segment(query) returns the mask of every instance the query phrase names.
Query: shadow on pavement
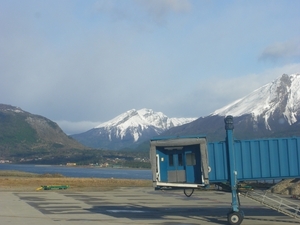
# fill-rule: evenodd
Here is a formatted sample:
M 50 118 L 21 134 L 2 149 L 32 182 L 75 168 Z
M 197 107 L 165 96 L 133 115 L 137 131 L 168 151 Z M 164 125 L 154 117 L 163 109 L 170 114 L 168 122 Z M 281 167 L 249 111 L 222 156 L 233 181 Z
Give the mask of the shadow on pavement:
M 117 218 L 122 218 L 148 220 L 163 220 L 180 218 L 192 218 L 199 219 L 199 221 L 203 220 L 217 224 L 227 224 L 227 213 L 231 210 L 227 207 L 207 207 L 203 208 L 199 207 L 187 207 L 173 206 L 166 208 L 160 208 L 148 207 L 136 205 L 128 205 L 124 206 L 120 205 L 105 205 L 101 206 L 95 206 L 87 210 L 93 213 L 98 213 L 106 215 Z M 268 209 L 260 208 L 247 208 L 243 210 L 245 214 L 245 219 L 252 220 L 256 221 L 261 219 L 250 217 L 257 216 L 255 217 L 262 216 L 264 217 L 260 220 L 269 221 L 280 221 L 280 217 L 285 216 L 277 212 Z M 286 219 L 281 221 L 286 222 Z

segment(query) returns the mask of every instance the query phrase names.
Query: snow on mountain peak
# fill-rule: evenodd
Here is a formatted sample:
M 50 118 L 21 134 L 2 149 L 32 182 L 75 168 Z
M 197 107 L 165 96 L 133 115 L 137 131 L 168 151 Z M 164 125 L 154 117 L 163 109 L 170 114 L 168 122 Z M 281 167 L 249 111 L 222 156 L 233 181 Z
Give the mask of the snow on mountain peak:
M 111 137 L 113 134 L 123 139 L 128 132 L 129 131 L 136 141 L 142 136 L 142 132 L 150 127 L 156 130 L 157 135 L 158 134 L 172 127 L 181 125 L 187 123 L 191 122 L 197 118 L 169 118 L 161 112 L 155 112 L 151 109 L 144 108 L 139 110 L 132 109 L 110 120 L 95 127 L 95 129 L 102 128 L 109 132 Z
M 235 117 L 247 114 L 251 114 L 254 119 L 260 116 L 264 117 L 267 129 L 270 129 L 267 122 L 271 115 L 273 115 L 275 111 L 278 111 L 284 115 L 289 124 L 293 124 L 297 121 L 296 119 L 297 113 L 300 113 L 300 74 L 293 74 L 289 75 L 283 74 L 282 76 L 272 82 L 265 85 L 254 91 L 248 95 L 242 98 L 237 100 L 232 103 L 213 112 L 211 115 L 218 115 L 222 116 L 231 115 Z

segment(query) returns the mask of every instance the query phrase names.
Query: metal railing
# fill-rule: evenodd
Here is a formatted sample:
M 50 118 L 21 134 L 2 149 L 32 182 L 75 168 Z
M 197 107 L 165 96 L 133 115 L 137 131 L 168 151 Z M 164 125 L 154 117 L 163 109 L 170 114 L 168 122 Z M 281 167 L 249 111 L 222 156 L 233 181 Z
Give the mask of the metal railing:
M 300 203 L 298 204 L 292 201 L 290 201 L 286 199 L 274 194 L 267 191 L 263 192 L 262 190 L 261 192 L 255 191 L 247 191 L 249 192 L 240 193 L 246 197 L 256 201 L 272 209 L 299 220 L 300 220 Z

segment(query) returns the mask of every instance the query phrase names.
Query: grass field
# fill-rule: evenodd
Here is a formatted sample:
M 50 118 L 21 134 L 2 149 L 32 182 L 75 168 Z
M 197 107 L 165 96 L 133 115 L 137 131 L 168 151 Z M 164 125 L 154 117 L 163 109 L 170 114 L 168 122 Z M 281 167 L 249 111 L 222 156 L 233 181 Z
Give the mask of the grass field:
M 118 179 L 86 178 L 75 178 L 65 177 L 59 174 L 43 174 L 43 175 L 28 173 L 17 171 L 0 171 L 0 191 L 36 191 L 36 189 L 42 186 L 53 185 L 69 185 L 69 188 L 65 190 L 58 190 L 61 191 L 105 191 L 120 187 L 152 187 L 152 181 L 150 180 Z
M 42 186 L 55 185 L 68 185 L 69 187 L 64 190 L 39 190 L 42 191 L 54 191 L 75 192 L 77 191 L 82 192 L 103 191 L 107 191 L 122 187 L 152 187 L 152 180 L 121 179 L 109 178 L 79 178 L 65 177 L 60 174 L 39 174 L 29 173 L 18 171 L 6 171 L 0 170 L 0 191 L 22 191 L 26 192 L 31 191 L 35 191 Z M 273 185 L 270 183 L 249 183 L 248 185 L 252 186 L 253 188 L 266 189 L 271 187 Z M 214 185 L 212 185 L 211 189 L 214 189 Z

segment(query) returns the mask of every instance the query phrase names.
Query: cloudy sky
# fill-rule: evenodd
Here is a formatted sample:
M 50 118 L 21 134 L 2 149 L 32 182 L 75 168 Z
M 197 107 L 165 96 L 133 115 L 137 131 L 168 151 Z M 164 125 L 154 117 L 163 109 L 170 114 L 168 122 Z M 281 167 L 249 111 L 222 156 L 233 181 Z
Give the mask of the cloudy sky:
M 58 0 L 0 0 L 0 103 L 16 106 L 31 113 L 44 116 L 56 122 L 68 134 L 81 133 L 126 111 L 133 109 L 149 108 L 163 113 L 169 117 L 197 117 L 206 116 L 221 107 L 248 94 L 261 86 L 274 80 L 284 74 L 300 73 L 300 1 L 284 0 L 221 1 L 217 0 Z

